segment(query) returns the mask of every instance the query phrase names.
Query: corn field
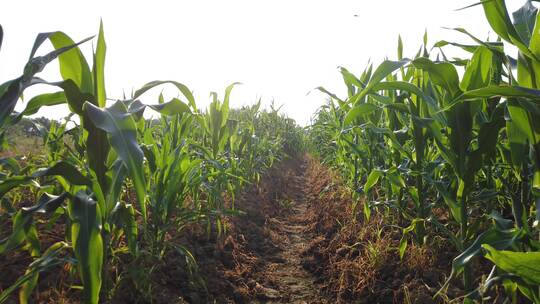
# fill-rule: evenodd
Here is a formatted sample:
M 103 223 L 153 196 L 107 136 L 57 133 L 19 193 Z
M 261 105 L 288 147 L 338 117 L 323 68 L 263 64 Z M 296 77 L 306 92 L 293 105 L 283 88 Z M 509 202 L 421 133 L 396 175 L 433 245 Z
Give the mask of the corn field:
M 222 99 L 214 92 L 208 109 L 199 110 L 189 87 L 174 81 L 154 81 L 148 83 L 124 100 L 108 100 L 106 94 L 104 68 L 106 49 L 103 26 L 99 30 L 91 67 L 77 47 L 92 38 L 76 43 L 63 32 L 41 33 L 37 37 L 22 76 L 0 85 L 2 110 L 0 124 L 3 129 L 18 123 L 24 117 L 35 113 L 42 107 L 67 103 L 72 113 L 61 122 L 53 122 L 49 129 L 37 126 L 43 139 L 44 153 L 28 159 L 9 157 L 1 159 L 2 175 L 0 184 L 3 210 L 1 219 L 12 223 L 11 231 L 0 243 L 0 254 L 5 255 L 14 250 L 27 250 L 33 259 L 23 276 L 0 294 L 0 302 L 4 302 L 12 293 L 17 292 L 20 303 L 27 303 L 40 278 L 40 273 L 61 264 L 71 266 L 79 277 L 85 303 L 97 303 L 106 299 L 109 279 L 104 269 L 120 255 L 130 254 L 135 260 L 150 255 L 161 258 L 166 250 L 179 250 L 194 267 L 194 258 L 186 249 L 165 239 L 167 228 L 181 229 L 190 222 L 205 222 L 209 232 L 226 233 L 222 218 L 240 214 L 234 207 L 234 195 L 246 185 L 257 182 L 264 171 L 287 155 L 294 155 L 302 150 L 302 130 L 292 121 L 274 111 L 259 111 L 260 104 L 235 110 L 229 108 L 229 96 L 235 84 L 227 87 Z M 143 105 L 138 98 L 153 87 L 170 84 L 178 90 L 179 97 L 165 101 L 162 95 L 153 105 Z M 14 113 L 14 107 L 25 89 L 36 84 L 45 84 L 59 90 L 30 98 L 22 112 Z M 40 242 L 38 229 L 49 229 L 57 223 L 67 224 L 64 239 L 45 246 Z M 36 76 L 47 64 L 58 58 L 62 81 L 49 82 Z M 35 56 L 36 51 L 48 39 L 56 50 L 43 56 Z M 148 109 L 160 115 L 158 119 L 145 119 L 143 115 Z M 224 192 L 230 197 L 232 204 L 224 205 Z
M 188 248 L 170 238 L 170 230 L 181 232 L 198 223 L 207 235 L 228 236 L 227 219 L 246 215 L 235 203 L 238 196 L 250 186 L 259 184 L 266 172 L 284 160 L 308 153 L 339 173 L 351 191 L 351 219 L 367 223 L 377 215 L 400 234 L 395 259 L 403 259 L 412 246 L 429 247 L 442 241 L 457 252 L 444 279 L 433 292 L 433 302 L 492 303 L 494 294 L 502 294 L 501 303 L 540 302 L 540 27 L 540 13 L 530 0 L 515 13 L 509 13 L 504 0 L 488 0 L 472 5 L 482 7 L 487 21 L 497 37 L 490 42 L 476 37 L 463 28 L 456 28 L 470 44 L 439 40 L 429 44 L 427 33 L 417 53 L 409 59 L 403 52 L 403 41 L 399 38 L 396 59 L 368 65 L 360 75 L 340 67 L 348 95 L 341 98 L 322 87 L 317 88 L 328 96 L 327 103 L 317 111 L 310 126 L 304 129 L 275 109 L 261 110 L 261 102 L 237 109 L 229 107 L 231 91 L 237 83 L 228 86 L 222 94 L 212 93 L 210 106 L 201 110 L 188 86 L 175 81 L 152 81 L 120 100 L 107 98 L 104 68 L 107 48 L 102 23 L 96 36 L 76 42 L 63 32 L 39 33 L 21 75 L 0 85 L 0 136 L 2 151 L 9 150 L 8 130 L 44 107 L 66 104 L 71 114 L 47 127 L 36 123 L 43 153 L 28 156 L 20 155 L 0 157 L 0 261 L 24 252 L 29 258 L 23 274 L 0 292 L 0 304 L 17 298 L 20 303 L 31 303 L 43 273 L 62 267 L 74 277 L 73 288 L 81 291 L 81 303 L 113 302 L 114 285 L 120 279 L 109 270 L 127 259 L 148 273 L 154 269 L 143 260 L 161 261 L 172 251 L 182 254 L 188 272 L 197 273 L 197 259 Z M 178 96 L 167 101 L 162 94 L 152 105 L 140 102 L 145 93 L 162 85 L 175 88 Z M 14 111 L 26 88 L 45 84 L 51 92 L 24 99 L 24 111 Z M 62 80 L 53 82 L 37 77 L 46 66 L 58 62 Z M 456 47 L 469 55 L 465 58 L 448 58 L 444 51 Z M 86 58 L 78 47 L 91 41 L 95 44 L 91 58 Z M 47 40 L 55 50 L 42 56 L 35 55 Z M 447 293 L 452 287 L 464 290 L 461 297 L 449 300 Z M 61 235 L 43 240 L 49 231 L 63 226 Z M 158 118 L 146 118 L 150 111 Z M 4 35 L 0 28 L 0 46 Z
M 452 262 L 452 270 L 437 294 L 444 293 L 454 278 L 460 277 L 467 294 L 464 302 L 482 299 L 495 285 L 503 285 L 509 299 L 516 299 L 516 294 L 521 294 L 532 302 L 539 303 L 540 265 L 539 243 L 540 163 L 539 85 L 540 67 L 540 21 L 538 11 L 529 1 L 510 17 L 503 0 L 479 2 L 483 8 L 487 21 L 498 37 L 495 41 L 483 41 L 461 28 L 454 29 L 467 37 L 472 44 L 463 44 L 440 40 L 429 47 L 426 34 L 422 45 L 412 59 L 404 57 L 402 40 L 398 40 L 397 61 L 386 60 L 377 66 L 370 65 L 358 76 L 341 67 L 341 73 L 349 95 L 342 99 L 320 87 L 330 98 L 329 103 L 321 108 L 310 131 L 311 141 L 326 162 L 338 168 L 348 181 L 363 215 L 368 219 L 373 211 L 382 212 L 401 227 L 402 237 L 399 246 L 399 255 L 404 256 L 409 243 L 429 244 L 441 236 L 460 253 Z M 480 255 L 491 261 L 490 272 L 473 274 L 472 263 Z M 444 50 L 450 47 L 459 47 L 471 55 L 466 58 L 447 58 Z M 505 50 L 517 48 L 517 56 Z

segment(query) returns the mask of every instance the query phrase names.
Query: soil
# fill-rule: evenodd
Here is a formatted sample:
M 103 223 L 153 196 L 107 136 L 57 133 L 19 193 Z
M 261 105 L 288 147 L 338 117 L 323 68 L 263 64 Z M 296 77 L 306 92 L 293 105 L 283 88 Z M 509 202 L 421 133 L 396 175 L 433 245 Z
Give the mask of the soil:
M 409 246 L 403 260 L 399 258 L 397 249 L 401 235 L 399 230 L 385 223 L 375 212 L 368 222 L 359 211 L 352 212 L 351 193 L 336 174 L 308 155 L 283 161 L 265 174 L 258 184 L 247 187 L 235 200 L 235 207 L 245 214 L 222 219 L 227 227 L 226 232 L 218 236 L 214 228 L 209 234 L 207 224 L 199 223 L 190 225 L 181 231 L 171 230 L 166 240 L 171 244 L 182 245 L 194 255 L 197 266 L 187 263 L 186 255 L 176 250 L 167 250 L 163 258 L 143 257 L 135 260 L 128 254 L 117 256 L 109 270 L 110 276 L 116 283 L 109 283 L 109 302 L 114 303 L 424 303 L 444 302 L 441 298 L 434 300 L 433 296 L 450 272 L 451 259 L 456 255 L 445 242 L 427 247 Z M 69 287 L 78 284 L 74 270 L 64 267 L 42 274 L 35 303 L 75 303 L 80 301 L 80 291 Z M 0 290 L 8 286 L 11 280 L 24 272 L 24 267 L 17 267 L 28 264 L 28 257 L 19 254 L 0 261 L 0 268 L 10 270 L 10 278 L 0 278 Z M 450 297 L 460 296 L 461 290 L 449 290 Z M 55 238 L 62 239 L 62 227 L 58 227 Z
M 270 257 L 269 261 L 276 261 L 267 263 L 262 270 L 265 275 L 272 278 L 279 284 L 276 289 L 267 290 L 265 296 L 270 299 L 264 303 L 327 303 L 319 293 L 318 288 L 314 283 L 316 278 L 310 273 L 305 270 L 302 265 L 303 259 L 301 255 L 307 248 L 314 235 L 307 231 L 307 226 L 305 220 L 305 216 L 307 209 L 307 205 L 304 185 L 306 184 L 305 172 L 307 168 L 306 162 L 303 162 L 296 173 L 292 178 L 292 184 L 288 184 L 285 189 L 291 200 L 287 202 L 290 211 L 284 216 L 279 216 L 269 219 L 270 227 L 276 232 L 285 236 L 280 243 L 278 247 L 283 248 L 275 255 Z
M 353 217 L 351 194 L 338 175 L 313 158 L 308 156 L 297 159 L 287 160 L 268 173 L 257 187 L 249 188 L 236 202 L 236 207 L 246 212 L 246 216 L 230 218 L 229 236 L 223 241 L 217 240 L 215 251 L 210 255 L 198 254 L 201 273 L 206 273 L 209 296 L 201 302 L 234 303 L 424 303 L 445 302 L 441 297 L 434 301 L 433 296 L 445 279 L 455 253 L 445 243 L 438 247 L 421 247 L 410 245 L 403 259 L 399 259 L 398 248 L 402 231 L 384 225 L 383 218 L 375 213 L 369 221 L 365 221 L 362 213 L 357 210 Z M 461 294 L 461 290 L 450 290 L 448 294 L 456 296 Z M 201 246 L 194 243 L 192 247 L 195 251 Z M 194 298 L 185 298 L 189 302 L 194 302 Z
M 331 303 L 330 299 L 319 293 L 319 288 L 315 283 L 316 277 L 303 267 L 304 254 L 314 236 L 309 230 L 305 217 L 308 208 L 305 190 L 308 159 L 300 158 L 285 161 L 265 175 L 259 186 L 248 189 L 236 202 L 236 208 L 247 212 L 244 216 L 229 218 L 229 236 L 216 244 L 217 258 L 215 252 L 211 256 L 199 255 L 198 260 L 201 268 L 200 272 L 207 274 L 208 301 L 240 303 Z M 193 243 L 192 248 L 199 247 Z

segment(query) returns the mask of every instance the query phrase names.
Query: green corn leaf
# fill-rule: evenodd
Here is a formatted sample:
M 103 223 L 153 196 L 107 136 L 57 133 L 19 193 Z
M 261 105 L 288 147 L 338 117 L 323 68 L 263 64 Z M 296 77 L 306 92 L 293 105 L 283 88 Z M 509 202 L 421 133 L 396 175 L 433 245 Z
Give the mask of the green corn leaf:
M 365 201 L 362 205 L 363 205 L 363 214 L 366 220 L 369 221 L 371 217 L 371 213 L 372 211 L 369 202 Z M 355 201 L 353 204 L 353 210 L 356 210 L 356 208 L 358 201 Z
M 45 84 L 59 87 L 63 89 L 63 92 L 61 91 L 53 93 L 46 93 L 35 96 L 30 100 L 24 110 L 15 117 L 10 119 L 10 124 L 14 124 L 20 121 L 23 116 L 29 116 L 38 112 L 41 107 L 63 104 L 67 102 L 71 111 L 78 114 L 82 114 L 82 106 L 85 101 L 89 101 L 93 102 L 95 99 L 90 93 L 82 93 L 75 83 L 70 79 L 60 82 L 46 82 L 36 78 L 36 83 Z
M 522 7 L 512 14 L 514 22 L 513 24 L 517 32 L 521 38 L 524 43 L 528 45 L 533 34 L 534 27 L 537 14 L 537 9 L 533 6 L 531 1 L 527 0 Z
M 344 121 L 344 125 L 349 125 L 355 121 L 358 118 L 362 116 L 367 115 L 379 109 L 379 107 L 373 104 L 367 103 L 362 103 L 355 106 L 349 111 L 345 117 Z
M 0 240 L 0 254 L 3 254 L 15 248 L 21 244 L 25 240 L 26 232 L 32 225 L 33 220 L 30 214 L 22 211 L 18 211 L 13 218 L 12 228 L 12 232 L 9 236 L 5 238 Z
M 0 24 L 0 51 L 1 49 L 2 44 L 3 40 L 3 37 L 4 35 L 2 26 Z
M 496 211 L 492 211 L 489 215 L 490 218 L 493 219 L 499 229 L 511 229 L 514 225 L 512 220 L 509 220 L 504 218 Z
M 191 113 L 190 107 L 177 98 L 173 98 L 170 102 L 163 103 L 156 105 L 149 105 L 150 108 L 164 115 L 172 116 L 175 115 L 186 113 Z
M 94 37 L 89 37 L 77 43 L 76 43 L 64 34 L 60 32 L 54 32 L 50 33 L 42 33 L 38 35 L 34 44 L 29 60 L 26 65 L 22 79 L 27 80 L 37 73 L 41 72 L 47 64 L 57 58 L 62 63 L 64 58 L 74 51 L 78 50 L 78 45 L 83 44 Z M 47 38 L 52 42 L 56 49 L 43 56 L 33 57 L 38 48 Z M 62 43 L 55 43 L 54 39 L 63 40 Z
M 78 43 L 74 43 L 70 38 L 66 43 L 55 45 L 57 49 L 43 56 L 33 58 L 34 53 L 42 42 L 47 38 L 51 39 L 54 37 L 64 35 L 58 31 L 55 33 L 47 33 L 38 35 L 32 52 L 30 58 L 25 67 L 23 75 L 18 78 L 4 84 L 0 90 L 0 126 L 4 125 L 10 114 L 12 113 L 19 98 L 25 89 L 33 85 L 45 82 L 42 80 L 33 76 L 42 71 L 47 64 L 58 57 L 59 57 L 61 63 L 65 55 L 75 50 L 78 50 L 77 46 L 91 39 L 92 37 L 83 40 Z
M 345 106 L 345 102 L 336 95 L 330 92 L 323 87 L 318 87 L 315 89 L 327 95 L 337 101 L 340 105 L 341 106 Z
M 68 105 L 71 111 L 77 114 L 82 116 L 84 114 L 82 109 L 84 102 L 88 101 L 94 104 L 96 103 L 95 98 L 92 94 L 88 93 L 83 93 L 74 81 L 70 79 L 67 79 L 62 82 L 56 83 L 51 84 L 56 85 L 63 89 L 67 100 Z
M 348 89 L 348 93 L 349 97 L 351 97 L 355 95 L 357 91 L 357 89 L 363 88 L 366 86 L 360 80 L 345 68 L 344 67 L 340 67 L 340 71 L 342 75 L 344 81 Z
M 439 106 L 435 100 L 415 85 L 404 81 L 390 81 L 388 82 L 381 82 L 373 86 L 373 91 L 384 90 L 399 90 L 403 92 L 407 92 L 415 95 L 423 99 L 434 113 L 433 118 L 441 122 L 445 122 L 446 118 L 438 112 L 439 110 Z
M 234 86 L 241 84 L 239 82 L 235 82 L 228 86 L 225 90 L 225 92 L 223 102 L 221 107 L 222 115 L 222 127 L 224 126 L 228 119 L 229 107 L 229 103 L 230 95 Z
M 364 192 L 367 193 L 368 193 L 371 188 L 375 185 L 383 174 L 383 172 L 379 170 L 372 170 L 368 176 L 365 184 L 364 185 Z
M 34 178 L 48 176 L 60 176 L 67 180 L 70 184 L 77 185 L 84 185 L 91 186 L 92 184 L 90 179 L 81 174 L 77 168 L 69 163 L 64 161 L 61 161 L 48 168 L 43 168 L 38 170 L 33 173 L 31 177 Z
M 28 304 L 32 292 L 36 286 L 38 282 L 39 276 L 39 272 L 34 272 L 28 268 L 25 273 L 33 273 L 32 277 L 27 281 L 23 283 L 19 292 L 19 302 L 22 304 Z M 39 257 L 41 249 L 41 245 L 37 234 L 37 230 L 35 225 L 31 225 L 29 229 L 26 232 L 26 248 L 30 254 L 34 258 Z
M 428 73 L 435 84 L 443 88 L 453 96 L 457 96 L 461 91 L 459 87 L 459 77 L 457 72 L 455 68 L 452 64 L 444 62 L 442 63 L 435 63 L 430 60 L 426 58 L 419 58 L 412 61 L 413 66 L 419 69 L 421 69 Z
M 94 88 L 93 87 L 92 75 L 89 66 L 80 49 L 78 48 L 73 48 L 68 51 L 63 53 L 59 56 L 60 72 L 64 80 L 71 79 L 83 93 L 92 93 Z M 49 33 L 48 38 L 57 50 L 65 48 L 65 47 L 75 45 L 72 39 L 62 32 Z
M 488 49 L 480 45 L 475 51 L 467 66 L 460 85 L 461 90 L 465 91 L 469 91 L 475 89 L 482 88 L 490 84 L 491 76 L 491 69 L 493 57 L 492 52 Z
M 481 5 L 482 5 L 483 2 L 491 1 L 493 0 L 482 0 L 482 1 L 467 5 L 468 6 L 461 7 L 457 9 L 454 10 L 456 11 L 460 11 L 464 10 Z
M 401 36 L 402 35 L 398 35 L 398 45 L 397 52 L 398 60 L 402 60 L 403 58 L 403 42 Z
M 406 184 L 400 173 L 396 167 L 394 166 L 389 169 L 386 173 L 386 177 L 390 182 L 393 185 L 399 188 L 406 188 Z
M 517 76 L 518 82 L 521 86 L 530 87 L 537 87 L 536 75 L 539 74 L 535 72 L 535 66 L 532 59 L 528 58 L 521 53 L 518 54 L 517 69 Z
M 492 0 L 490 1 L 486 1 L 482 3 L 484 9 L 485 15 L 488 21 L 492 28 L 501 38 L 514 45 L 522 52 L 528 56 L 534 59 L 534 56 L 529 50 L 527 46 L 522 39 L 518 33 L 511 20 L 507 10 L 506 5 L 504 0 Z
M 523 122 L 527 122 L 528 119 L 524 110 L 518 107 L 510 102 L 509 104 L 509 108 L 514 108 L 513 112 L 515 118 L 510 118 L 506 123 L 506 132 L 508 139 L 511 156 L 512 164 L 516 172 L 519 172 L 523 164 L 526 160 L 524 156 L 527 150 L 527 136 L 528 132 L 523 131 L 524 126 L 519 126 L 520 122 L 515 123 L 514 119 L 521 120 L 523 125 Z M 526 131 L 529 128 L 525 127 Z
M 530 284 L 540 285 L 540 252 L 517 252 L 501 250 L 498 250 L 487 244 L 482 245 L 482 247 L 486 252 L 485 257 L 490 260 L 499 268 L 507 272 L 517 275 Z
M 446 204 L 450 209 L 452 216 L 457 223 L 461 223 L 461 207 L 458 203 L 455 198 L 451 196 L 449 192 L 441 185 L 439 184 L 435 184 L 438 193 L 443 197 L 444 201 Z
M 378 83 L 384 79 L 389 75 L 406 64 L 409 63 L 409 59 L 401 59 L 403 60 L 395 61 L 391 61 L 387 60 L 380 64 L 377 68 L 372 74 L 368 84 L 367 87 L 373 86 L 374 84 Z
M 38 282 L 39 276 L 39 272 L 33 271 L 29 269 L 24 273 L 29 276 L 23 276 L 24 278 L 28 278 L 22 285 L 19 291 L 19 303 L 24 304 L 32 303 L 30 301 L 31 294 Z
M 28 103 L 24 110 L 20 114 L 20 116 L 28 116 L 37 113 L 40 108 L 44 106 L 51 106 L 66 103 L 67 100 L 64 91 L 60 91 L 58 92 L 41 94 L 32 98 Z
M 472 244 L 464 251 L 453 260 L 451 273 L 446 282 L 437 293 L 437 295 L 444 291 L 449 285 L 451 280 L 457 276 L 472 259 L 480 254 L 483 245 L 487 244 L 501 250 L 508 248 L 514 244 L 519 239 L 523 236 L 523 231 L 518 229 L 500 230 L 494 227 L 480 234 Z
M 4 84 L 4 91 L 2 95 L 0 95 L 0 105 L 2 106 L 0 110 L 0 127 L 6 124 L 9 117 L 15 108 L 15 106 L 20 96 L 26 87 L 23 86 L 21 79 L 17 79 Z
M 404 234 L 400 240 L 400 242 L 398 248 L 400 259 L 403 259 L 408 244 L 407 239 L 405 235 Z
M 399 248 L 399 253 L 400 259 L 403 259 L 407 246 L 407 236 L 416 229 L 416 225 L 424 220 L 420 219 L 416 218 L 417 219 L 413 219 L 413 220 L 409 226 L 403 229 L 402 236 L 399 245 L 398 250 Z
M 57 242 L 49 247 L 42 256 L 37 259 L 30 264 L 25 274 L 18 278 L 15 283 L 4 290 L 0 294 L 0 303 L 6 302 L 10 294 L 14 292 L 18 288 L 25 285 L 28 282 L 35 279 L 36 275 L 41 272 L 46 271 L 65 263 L 66 262 L 61 256 L 64 250 L 69 247 L 65 242 Z M 22 304 L 27 299 L 29 290 L 25 288 L 22 289 L 19 300 Z
M 114 162 L 111 169 L 108 173 L 108 178 L 110 178 L 110 186 L 108 195 L 106 197 L 107 201 L 106 202 L 106 208 L 107 214 L 111 213 L 119 201 L 122 188 L 125 178 L 127 174 L 127 169 L 123 161 L 119 159 Z
M 0 158 L 0 167 L 1 165 L 3 169 L 6 169 L 10 171 L 11 173 L 18 174 L 20 173 L 21 169 L 17 158 L 11 157 L 2 157 L 4 158 Z
M 452 42 L 451 42 L 444 40 L 440 40 L 434 44 L 433 48 L 440 48 L 450 45 L 458 47 L 468 52 L 473 53 L 474 53 L 479 46 L 477 45 L 468 45 Z
M 519 132 L 526 135 L 531 144 L 537 144 L 540 140 L 540 125 L 537 121 L 539 115 L 533 115 L 535 111 L 529 111 L 525 106 L 524 108 L 524 103 L 519 103 L 519 101 L 515 99 L 509 100 L 507 108 L 513 125 L 516 129 L 513 133 Z M 517 137 L 511 140 L 511 142 L 515 140 L 524 140 Z
M 135 191 L 137 195 L 142 213 L 145 220 L 147 216 L 146 211 L 146 184 L 143 163 L 144 155 L 140 147 L 137 142 L 137 126 L 132 116 L 128 113 L 125 104 L 119 101 L 110 107 L 105 109 L 99 108 L 87 102 L 83 108 L 86 113 L 95 126 L 108 134 L 111 145 L 117 153 L 120 158 L 128 169 L 129 174 L 134 183 Z
M 0 198 L 1 198 L 8 192 L 14 188 L 23 185 L 34 183 L 34 185 L 38 186 L 32 179 L 31 177 L 27 176 L 15 176 L 6 179 L 0 182 Z
M 468 91 L 463 94 L 463 99 L 474 98 L 487 98 L 497 96 L 508 97 L 521 97 L 536 100 L 540 100 L 540 90 L 517 86 L 489 86 L 487 87 Z
M 127 204 L 119 202 L 114 208 L 111 214 L 112 214 L 113 220 L 118 227 L 122 227 L 127 239 L 129 249 L 132 254 L 137 255 L 138 251 L 137 245 L 138 245 L 137 241 L 138 229 L 135 214 L 135 210 L 131 204 Z
M 367 94 L 371 92 L 373 87 L 384 79 L 392 73 L 411 61 L 408 59 L 403 59 L 398 61 L 391 61 L 387 60 L 380 64 L 371 76 L 368 83 L 365 88 L 358 93 L 352 97 L 350 102 L 354 105 L 360 102 Z
M 5 239 L 0 241 L 0 254 L 13 249 L 25 241 L 27 245 L 26 247 L 32 257 L 37 257 L 40 253 L 40 243 L 37 235 L 37 231 L 33 223 L 32 217 L 30 213 L 22 211 L 19 211 L 13 219 L 13 231 L 11 235 Z M 27 270 L 27 276 L 23 276 L 24 280 L 18 281 L 12 286 L 3 292 L 0 296 L 0 302 L 3 302 L 2 298 L 3 298 L 13 291 L 17 286 L 22 285 L 22 287 L 19 293 L 19 301 L 22 303 L 27 303 L 31 293 L 37 283 L 38 273 Z
M 478 141 L 479 147 L 478 149 L 482 154 L 491 155 L 491 151 L 492 152 L 496 150 L 499 138 L 499 131 L 505 127 L 505 112 L 506 110 L 503 104 L 497 104 L 491 114 L 491 116 L 487 121 L 480 123 L 480 128 L 478 136 Z
M 452 272 L 449 280 L 462 271 L 466 264 L 467 264 L 475 257 L 479 255 L 482 245 L 487 244 L 493 246 L 498 249 L 504 249 L 508 248 L 516 242 L 520 238 L 523 236 L 523 231 L 515 229 L 507 230 L 500 230 L 496 228 L 492 228 L 479 235 L 473 243 L 464 251 L 453 260 L 452 265 Z
M 470 32 L 463 28 L 452 28 L 450 29 L 464 34 L 471 38 L 474 41 L 480 46 L 484 46 L 490 50 L 495 54 L 500 57 L 507 57 L 507 53 L 506 55 L 504 51 L 504 46 L 502 42 L 501 41 L 487 42 L 481 40 L 470 33 Z
M 40 198 L 37 205 L 30 207 L 24 207 L 21 209 L 27 213 L 51 213 L 61 206 L 61 205 L 67 197 L 69 195 L 66 193 L 64 193 L 59 196 L 52 195 L 44 192 Z
M 139 98 L 139 97 L 147 91 L 157 86 L 164 84 L 171 84 L 175 86 L 186 98 L 187 99 L 190 106 L 195 110 L 197 109 L 196 106 L 195 100 L 191 92 L 188 87 L 181 83 L 174 81 L 153 81 L 146 84 L 141 88 L 134 93 L 133 99 Z
M 532 33 L 529 45 L 529 47 L 531 51 L 536 57 L 536 58 L 540 58 L 540 14 L 537 14 Z
M 94 304 L 99 303 L 99 295 L 102 281 L 101 278 L 103 259 L 103 242 L 101 234 L 101 213 L 98 204 L 89 196 L 83 192 L 78 192 L 70 201 L 68 205 L 70 218 L 72 222 L 71 227 L 71 236 L 74 250 L 78 263 L 78 267 L 84 288 L 83 293 L 85 303 Z
M 432 224 L 443 232 L 451 239 L 453 244 L 456 248 L 461 249 L 462 245 L 462 243 L 454 233 L 454 232 L 448 229 L 447 226 L 437 220 L 437 218 L 432 215 L 427 220 L 428 222 Z
M 106 100 L 105 77 L 104 69 L 105 63 L 106 49 L 106 45 L 104 37 L 103 24 L 100 20 L 100 25 L 98 38 L 96 48 L 94 55 L 93 77 L 94 90 L 93 90 L 96 98 L 97 104 L 100 108 L 105 107 Z
M 105 209 L 105 201 L 104 194 L 108 192 L 109 187 L 109 183 L 106 177 L 107 169 L 107 158 L 110 153 L 110 144 L 106 132 L 98 127 L 94 123 L 87 113 L 83 113 L 83 127 L 88 133 L 85 143 L 88 161 L 91 172 L 95 179 L 92 179 L 93 183 L 93 187 L 92 188 L 102 208 Z
M 515 98 L 523 98 L 532 100 L 536 101 L 540 101 L 540 90 L 528 88 L 527 87 L 515 86 L 500 85 L 500 86 L 495 85 L 491 85 L 486 87 L 464 92 L 449 103 L 442 109 L 439 111 L 442 112 L 447 111 L 457 105 L 467 101 L 475 100 L 481 98 L 492 98 L 496 97 Z
M 136 122 L 142 122 L 143 126 L 144 125 L 144 121 L 143 117 L 144 111 L 146 107 L 143 103 L 138 100 L 130 100 L 126 101 L 123 102 L 125 102 L 128 109 L 128 113 L 132 114 L 133 117 Z M 159 103 L 162 104 L 164 103 Z

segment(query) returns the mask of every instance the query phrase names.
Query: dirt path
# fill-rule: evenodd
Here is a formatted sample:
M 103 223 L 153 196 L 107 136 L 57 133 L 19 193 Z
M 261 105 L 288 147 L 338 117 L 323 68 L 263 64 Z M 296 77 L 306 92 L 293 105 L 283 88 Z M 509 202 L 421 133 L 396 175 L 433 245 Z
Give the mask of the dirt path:
M 236 200 L 236 208 L 245 214 L 227 219 L 228 232 L 224 239 L 212 240 L 205 239 L 199 234 L 193 234 L 193 238 L 186 241 L 196 257 L 207 286 L 208 296 L 200 290 L 184 290 L 184 294 L 199 294 L 200 298 L 186 297 L 188 303 L 297 303 L 333 303 L 320 294 L 320 286 L 315 285 L 317 278 L 303 267 L 306 258 L 304 254 L 315 237 L 308 232 L 308 218 L 306 214 L 308 210 L 307 197 L 314 196 L 309 191 L 307 176 L 309 163 L 307 158 L 301 157 L 283 161 L 265 173 L 259 184 L 246 188 Z
M 302 267 L 302 254 L 307 248 L 313 236 L 306 232 L 305 215 L 307 208 L 305 189 L 306 181 L 305 175 L 307 163 L 302 160 L 300 166 L 291 171 L 292 174 L 286 180 L 285 189 L 280 189 L 286 196 L 281 200 L 289 210 L 285 214 L 269 218 L 267 222 L 272 230 L 284 236 L 281 243 L 277 244 L 282 250 L 267 259 L 262 272 L 266 275 L 273 278 L 272 281 L 280 284 L 274 288 L 265 288 L 265 293 L 267 300 L 258 303 L 325 303 L 321 298 L 318 289 L 314 283 L 315 278 Z

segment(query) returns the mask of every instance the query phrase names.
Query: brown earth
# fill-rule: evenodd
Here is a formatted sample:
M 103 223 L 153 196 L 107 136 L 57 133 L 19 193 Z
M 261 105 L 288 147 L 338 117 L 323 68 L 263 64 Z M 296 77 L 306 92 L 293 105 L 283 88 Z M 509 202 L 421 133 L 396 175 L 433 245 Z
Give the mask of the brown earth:
M 190 225 L 180 232 L 171 229 L 168 239 L 169 243 L 182 245 L 192 253 L 198 266 L 187 263 L 186 255 L 176 250 L 167 250 L 164 258 L 145 257 L 134 260 L 127 254 L 118 254 L 108 272 L 116 283 L 109 283 L 111 303 L 420 303 L 444 302 L 442 298 L 431 298 L 444 281 L 455 253 L 446 242 L 432 244 L 428 247 L 409 246 L 403 260 L 399 259 L 397 247 L 401 236 L 399 228 L 383 223 L 382 217 L 375 214 L 367 222 L 360 212 L 356 211 L 357 216 L 351 216 L 351 193 L 336 174 L 311 157 L 285 160 L 266 173 L 259 184 L 248 187 L 236 199 L 235 206 L 246 214 L 225 219 L 227 232 L 218 238 L 215 233 L 207 234 L 207 225 L 201 223 Z M 43 274 L 38 288 L 36 303 L 75 303 L 80 300 L 81 292 L 69 287 L 78 284 L 74 270 L 65 267 Z M 10 278 L 0 278 L 0 290 L 24 271 L 29 259 L 22 254 L 0 261 L 0 268 L 9 270 Z M 461 295 L 458 289 L 448 291 L 451 297 Z M 64 235 L 60 226 L 57 237 Z
M 357 216 L 353 218 L 351 194 L 338 175 L 315 159 L 307 156 L 300 159 L 285 161 L 266 175 L 258 187 L 254 187 L 245 192 L 236 203 L 237 208 L 246 211 L 246 216 L 230 218 L 229 236 L 223 241 L 219 241 L 212 255 L 198 254 L 201 271 L 207 277 L 209 297 L 203 299 L 209 302 L 215 300 L 219 303 L 423 303 L 445 302 L 443 298 L 433 299 L 435 293 L 444 281 L 455 253 L 445 242 L 431 248 L 410 245 L 402 261 L 397 250 L 402 230 L 383 223 L 383 217 L 375 214 L 366 223 L 361 212 L 356 211 Z M 450 290 L 449 294 L 455 296 L 460 294 L 460 290 Z M 193 243 L 192 248 L 201 247 Z
M 284 161 L 266 175 L 258 186 L 250 188 L 240 196 L 236 203 L 237 208 L 244 211 L 246 215 L 229 219 L 229 235 L 223 240 L 219 240 L 211 257 L 203 254 L 198 255 L 200 272 L 206 274 L 209 297 L 204 300 L 223 303 L 332 303 L 320 294 L 318 286 L 313 282 L 317 279 L 302 266 L 304 252 L 313 238 L 313 234 L 308 232 L 305 217 L 307 207 L 305 189 L 306 182 L 307 162 L 304 158 Z M 198 245 L 192 244 L 196 257 Z
M 185 246 L 196 258 L 197 266 L 187 264 L 185 255 L 175 250 L 167 250 L 163 259 L 143 254 L 136 260 L 126 253 L 119 253 L 110 261 L 108 273 L 113 282 L 103 282 L 111 292 L 107 295 L 113 303 L 332 303 L 320 294 L 313 275 L 303 267 L 303 255 L 314 236 L 309 232 L 305 217 L 307 207 L 305 189 L 308 160 L 302 158 L 283 161 L 264 175 L 259 184 L 248 187 L 236 198 L 235 206 L 246 214 L 225 219 L 227 232 L 218 238 L 214 230 L 208 235 L 206 223 L 191 224 L 180 232 L 171 229 L 166 242 Z M 35 291 L 35 303 L 78 303 L 81 298 L 80 289 L 70 288 L 80 284 L 74 269 L 67 265 L 63 267 L 57 267 L 41 274 L 39 284 Z M 25 251 L 17 250 L 8 256 L 0 257 L 0 268 L 9 270 L 9 277 L 0 277 L 0 291 L 13 283 L 15 278 L 20 277 L 31 260 Z M 53 229 L 38 229 L 42 244 L 46 245 L 63 239 L 65 226 L 61 222 Z M 16 304 L 16 292 L 7 302 Z M 8 222 L 4 230 L 9 231 Z

